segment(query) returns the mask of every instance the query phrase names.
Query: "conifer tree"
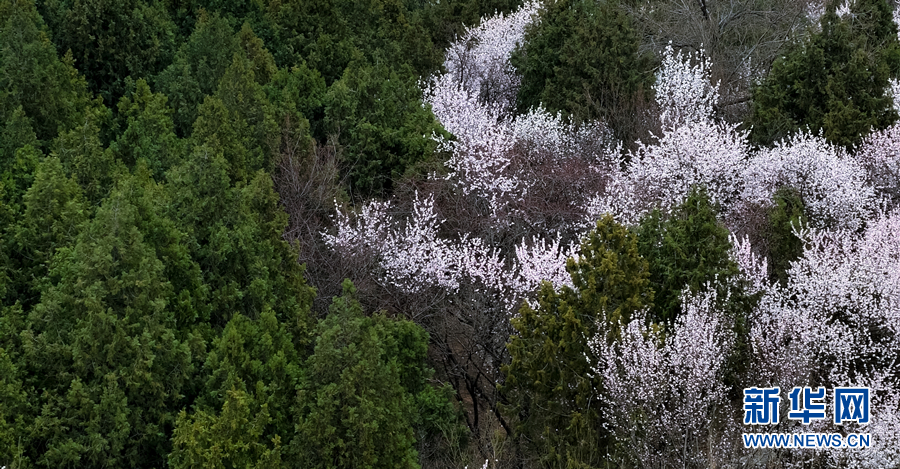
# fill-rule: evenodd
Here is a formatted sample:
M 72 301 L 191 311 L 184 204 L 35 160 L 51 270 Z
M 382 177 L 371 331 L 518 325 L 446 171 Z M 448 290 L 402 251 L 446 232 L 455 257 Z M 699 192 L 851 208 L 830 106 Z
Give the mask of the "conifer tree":
M 421 96 L 414 82 L 382 65 L 371 66 L 354 62 L 345 72 L 341 79 L 330 86 L 325 97 L 325 123 L 329 133 L 338 137 L 338 141 L 344 146 L 343 162 L 351 190 L 358 196 L 374 196 L 390 194 L 394 182 L 415 164 L 431 159 L 436 147 L 431 135 L 444 133 L 430 109 L 422 103 Z
M 421 430 L 430 430 L 425 424 L 455 426 L 457 416 L 445 394 L 436 392 L 427 381 L 431 373 L 425 363 L 429 335 L 418 325 L 402 319 L 390 319 L 382 315 L 364 316 L 351 281 L 344 280 L 342 296 L 333 300 L 329 315 L 317 327 L 314 353 L 308 358 L 305 376 L 299 393 L 298 434 L 291 444 L 310 468 L 349 467 L 390 468 L 418 468 L 416 438 L 422 436 Z
M 632 314 L 651 304 L 653 295 L 648 278 L 647 262 L 638 255 L 637 238 L 607 214 L 582 242 L 579 258 L 567 260 L 567 270 L 572 278 L 574 288 L 564 286 L 558 293 L 548 282 L 544 282 L 539 293 L 537 308 L 525 303 L 512 322 L 515 332 L 508 345 L 512 360 L 505 370 L 506 382 L 502 385 L 513 412 L 519 419 L 516 432 L 528 446 L 537 451 L 546 467 L 600 467 L 606 452 L 598 390 L 602 385 L 596 372 L 597 359 L 589 344 L 594 340 L 618 340 L 621 325 L 627 324 Z
M 803 241 L 794 234 L 794 230 L 799 230 L 808 225 L 804 212 L 804 204 L 797 191 L 790 188 L 782 188 L 775 193 L 774 198 L 775 206 L 771 208 L 768 215 L 769 229 L 767 238 L 770 244 L 769 255 L 771 262 L 770 278 L 783 286 L 787 284 L 788 276 L 787 272 L 791 263 L 801 256 L 803 251 Z
M 639 53 L 639 38 L 630 23 L 630 19 L 615 1 L 555 0 L 547 2 L 539 20 L 533 23 L 527 31 L 524 44 L 514 52 L 511 61 L 522 78 L 521 88 L 517 96 L 518 112 L 523 113 L 532 107 L 543 106 L 552 113 L 561 112 L 576 122 L 599 119 L 612 124 L 613 130 L 623 135 L 631 135 L 634 131 L 624 119 L 626 115 L 640 111 L 634 105 L 648 98 L 653 80 L 648 57 Z
M 280 207 L 270 176 L 262 171 L 254 172 L 250 180 L 235 182 L 229 176 L 229 165 L 222 153 L 205 146 L 197 146 L 185 161 L 167 173 L 171 198 L 167 209 L 170 216 L 186 234 L 185 242 L 191 256 L 198 264 L 202 272 L 204 287 L 209 293 L 202 315 L 217 328 L 222 328 L 236 312 L 255 320 L 266 309 L 273 309 L 281 320 L 307 308 L 313 293 L 303 278 L 303 266 L 297 263 L 297 252 L 280 236 L 287 225 L 287 216 Z M 306 320 L 296 320 L 293 327 L 304 328 L 308 326 Z
M 715 210 L 703 188 L 694 187 L 682 204 L 675 208 L 671 214 L 664 215 L 658 210 L 654 210 L 642 220 L 638 229 L 638 247 L 642 256 L 649 264 L 649 280 L 656 295 L 650 312 L 655 322 L 672 324 L 681 311 L 682 291 L 687 288 L 692 292 L 699 292 L 708 281 L 725 288 L 731 278 L 739 272 L 737 266 L 729 255 L 731 245 L 726 228 L 717 220 Z
M 42 466 L 57 467 L 76 464 L 101 466 L 154 467 L 161 465 L 169 451 L 169 437 L 177 412 L 185 403 L 185 392 L 191 379 L 197 352 L 203 348 L 192 335 L 178 333 L 177 300 L 173 284 L 167 277 L 166 257 L 180 241 L 174 226 L 163 218 L 160 205 L 149 199 L 158 196 L 158 188 L 144 176 L 122 180 L 81 232 L 74 246 L 58 249 L 51 263 L 48 285 L 42 289 L 41 302 L 28 313 L 25 334 L 29 337 L 21 360 L 26 386 L 41 393 L 33 395 L 39 413 L 29 428 L 33 443 L 26 449 L 33 462 Z
M 32 128 L 31 122 L 21 106 L 12 112 L 4 127 L 0 131 L 0 182 L 4 186 L 3 194 L 0 199 L 13 214 L 21 210 L 22 197 L 33 181 L 36 167 L 43 156 L 39 149 L 40 145 Z
M 295 337 L 289 328 L 277 318 L 272 310 L 266 310 L 254 321 L 238 313 L 231 319 L 220 336 L 214 339 L 204 367 L 207 378 L 191 413 L 183 411 L 179 416 L 173 439 L 174 449 L 168 461 L 175 467 L 194 467 L 214 464 L 236 467 L 281 467 L 282 447 L 291 440 L 295 425 L 290 411 L 294 405 L 297 389 L 302 372 L 301 350 L 296 347 L 306 342 L 306 337 Z M 309 311 L 298 311 L 298 316 L 305 315 Z
M 228 21 L 217 14 L 203 13 L 199 16 L 193 31 L 186 42 L 179 49 L 172 63 L 155 78 L 155 86 L 162 92 L 166 94 L 174 111 L 173 121 L 179 136 L 185 137 L 190 135 L 193 124 L 197 116 L 197 109 L 205 97 L 214 93 L 226 69 L 232 64 L 234 55 L 239 49 L 239 43 L 232 26 Z
M 104 146 L 101 137 L 101 126 L 104 120 L 108 117 L 105 108 L 95 108 L 86 112 L 83 121 L 69 131 L 61 133 L 53 143 L 51 155 L 59 158 L 68 174 L 72 175 L 82 188 L 88 200 L 93 204 L 99 204 L 109 193 L 117 176 L 123 169 L 120 161 L 116 160 L 114 153 Z
M 72 247 L 84 222 L 88 219 L 90 212 L 80 186 L 71 178 L 67 177 L 58 158 L 50 157 L 43 160 L 36 170 L 34 182 L 23 197 L 23 212 L 18 222 L 10 229 L 7 241 L 11 243 L 11 260 L 15 269 L 13 297 L 27 310 L 39 300 L 40 287 L 47 282 L 50 263 L 58 248 Z
M 110 148 L 114 155 L 127 166 L 133 167 L 137 161 L 142 159 L 156 180 L 162 180 L 166 171 L 182 159 L 185 145 L 175 134 L 171 108 L 167 107 L 167 97 L 161 93 L 153 93 L 144 79 L 139 79 L 135 82 L 126 81 L 125 94 L 118 104 L 118 117 L 123 130 Z
M 0 5 L 0 21 L 4 22 L 0 30 L 0 122 L 6 122 L 17 108 L 21 107 L 26 117 L 30 119 L 36 137 L 45 145 L 61 131 L 73 128 L 80 121 L 83 111 L 91 104 L 84 79 L 74 67 L 74 61 L 71 55 L 65 55 L 61 61 L 49 37 L 44 23 L 31 0 L 1 0 Z
M 53 21 L 54 40 L 61 51 L 71 51 L 78 68 L 86 77 L 90 90 L 102 97 L 107 106 L 114 106 L 125 90 L 126 77 L 141 78 L 156 74 L 171 61 L 175 50 L 175 27 L 163 2 L 138 0 L 76 0 L 69 2 L 59 2 L 48 20 Z
M 900 45 L 890 6 L 886 0 L 857 0 L 851 3 L 850 12 L 842 18 L 835 12 L 841 1 L 829 1 L 818 31 L 813 31 L 809 38 L 774 63 L 768 77 L 754 90 L 753 99 L 751 138 L 758 144 L 768 144 L 807 128 L 814 133 L 821 132 L 828 142 L 849 148 L 859 143 L 871 129 L 883 129 L 891 125 L 898 117 L 889 93 L 889 78 L 900 78 Z

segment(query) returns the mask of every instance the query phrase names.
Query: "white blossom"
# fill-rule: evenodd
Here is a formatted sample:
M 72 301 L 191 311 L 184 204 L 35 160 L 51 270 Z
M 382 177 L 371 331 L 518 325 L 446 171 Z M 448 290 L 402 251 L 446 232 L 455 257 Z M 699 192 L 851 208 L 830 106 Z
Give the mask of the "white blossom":
M 744 175 L 744 192 L 742 196 L 743 201 L 771 206 L 775 191 L 785 185 L 798 190 L 814 226 L 855 229 L 861 226 L 868 215 L 875 196 L 873 188 L 867 184 L 865 170 L 841 149 L 827 143 L 822 137 L 803 133 L 792 138 L 778 143 L 772 149 L 763 149 L 752 158 Z
M 710 83 L 711 65 L 709 59 L 703 56 L 703 49 L 695 54 L 682 54 L 681 50 L 676 54 L 670 42 L 663 52 L 662 64 L 656 76 L 655 91 L 657 103 L 661 108 L 660 121 L 664 128 L 682 126 L 691 123 L 709 121 L 713 116 L 713 109 L 719 98 L 719 85 Z
M 734 235 L 730 233 L 730 239 L 733 247 L 731 253 L 732 257 L 740 268 L 743 278 L 750 283 L 750 290 L 748 293 L 753 294 L 768 289 L 768 267 L 765 259 L 758 256 L 753 250 L 748 236 L 739 239 Z
M 694 466 L 706 465 L 708 442 L 717 410 L 727 406 L 723 377 L 725 361 L 734 342 L 734 334 L 726 316 L 716 308 L 717 300 L 715 289 L 710 288 L 698 295 L 684 294 L 683 313 L 676 321 L 675 327 L 670 335 L 664 335 L 658 326 L 646 325 L 646 315 L 638 314 L 622 328 L 621 341 L 610 345 L 602 338 L 593 343 L 593 350 L 599 361 L 597 372 L 601 374 L 604 385 L 603 395 L 610 431 L 621 441 L 633 460 L 649 467 Z

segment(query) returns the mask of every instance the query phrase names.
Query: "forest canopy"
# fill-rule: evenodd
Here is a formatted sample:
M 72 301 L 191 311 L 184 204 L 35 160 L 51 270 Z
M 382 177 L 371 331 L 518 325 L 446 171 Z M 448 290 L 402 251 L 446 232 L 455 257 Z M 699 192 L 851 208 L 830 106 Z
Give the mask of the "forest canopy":
M 538 0 L 0 0 L 0 467 L 406 468 L 899 467 L 900 436 L 900 6 L 886 0 L 730 0 L 726 1 Z M 788 419 L 789 391 L 820 388 L 869 388 L 873 421 L 867 426 Z M 871 446 L 857 451 L 784 449 L 760 455 L 740 438 L 747 433 L 871 433 Z M 782 389 L 782 422 L 754 429 L 743 425 L 745 388 L 776 388 Z

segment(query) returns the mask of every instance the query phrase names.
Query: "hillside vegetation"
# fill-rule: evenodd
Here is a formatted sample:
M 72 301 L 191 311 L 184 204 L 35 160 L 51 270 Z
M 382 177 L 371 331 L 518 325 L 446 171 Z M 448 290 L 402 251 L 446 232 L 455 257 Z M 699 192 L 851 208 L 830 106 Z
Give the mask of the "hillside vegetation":
M 899 468 L 900 455 L 900 7 L 886 0 L 543 0 L 40 0 L 0 0 L 0 468 L 665 468 Z M 870 423 L 789 419 L 791 389 L 869 388 Z M 857 449 L 747 449 L 741 433 L 870 433 L 871 448 Z M 746 425 L 745 389 L 780 387 L 782 420 L 761 426 Z

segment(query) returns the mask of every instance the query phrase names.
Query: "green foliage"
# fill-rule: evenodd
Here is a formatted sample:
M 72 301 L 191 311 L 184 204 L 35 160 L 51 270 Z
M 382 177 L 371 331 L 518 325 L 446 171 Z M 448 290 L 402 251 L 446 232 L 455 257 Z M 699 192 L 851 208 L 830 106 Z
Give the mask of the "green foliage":
M 293 65 L 305 61 L 310 67 L 319 71 L 329 85 L 343 76 L 346 68 L 353 62 L 361 59 L 373 63 L 389 64 L 406 78 L 413 79 L 430 74 L 439 67 L 443 59 L 442 51 L 434 47 L 419 15 L 409 9 L 403 0 L 359 0 L 347 1 L 325 0 L 287 0 L 280 2 L 270 2 L 266 16 L 272 27 L 274 38 L 269 44 L 280 66 Z
M 142 160 L 156 180 L 161 180 L 165 172 L 183 157 L 183 143 L 175 135 L 171 109 L 167 105 L 167 97 L 160 93 L 152 93 L 145 79 L 139 79 L 135 82 L 127 81 L 125 94 L 118 103 L 118 119 L 122 121 L 124 130 L 110 148 L 115 157 L 131 168 L 138 160 Z
M 681 312 L 681 301 L 682 291 L 687 288 L 692 292 L 699 292 L 708 281 L 717 286 L 724 285 L 738 273 L 738 267 L 729 255 L 732 246 L 729 239 L 727 229 L 720 223 L 704 189 L 694 187 L 681 205 L 670 214 L 665 216 L 656 209 L 642 220 L 638 229 L 638 247 L 642 257 L 649 263 L 650 282 L 656 294 L 654 304 L 650 311 L 653 321 L 672 325 Z
M 7 122 L 18 108 L 22 109 L 39 141 L 46 143 L 57 135 L 58 131 L 71 129 L 78 124 L 84 111 L 91 103 L 84 78 L 75 70 L 73 57 L 68 53 L 61 61 L 49 38 L 43 21 L 31 0 L 1 0 L 0 5 L 0 72 L 0 121 Z
M 522 81 L 517 97 L 518 111 L 524 112 L 533 107 L 543 106 L 551 112 L 559 111 L 577 122 L 599 119 L 612 124 L 615 131 L 623 135 L 633 130 L 624 127 L 623 114 L 637 112 L 636 106 L 651 90 L 653 76 L 648 57 L 639 53 L 639 39 L 628 17 L 615 1 L 599 2 L 584 0 L 558 0 L 547 3 L 539 19 L 526 32 L 525 43 L 514 52 L 511 61 L 521 75 Z
M 28 449 L 32 461 L 41 466 L 58 467 L 72 465 L 151 467 L 160 465 L 169 451 L 168 439 L 178 409 L 185 404 L 183 393 L 193 373 L 194 337 L 180 334 L 174 329 L 181 318 L 177 317 L 175 289 L 166 274 L 169 268 L 163 261 L 178 249 L 179 237 L 171 223 L 166 223 L 157 200 L 158 188 L 145 177 L 122 181 L 100 207 L 95 217 L 80 233 L 74 246 L 59 249 L 51 263 L 49 285 L 44 288 L 40 303 L 28 315 L 21 363 L 27 365 L 27 384 L 42 393 L 33 396 L 40 411 L 31 427 L 32 443 Z
M 800 257 L 803 251 L 803 241 L 792 233 L 794 229 L 799 229 L 808 223 L 804 214 L 804 204 L 798 192 L 794 189 L 788 187 L 777 190 L 774 196 L 775 205 L 768 214 L 769 230 L 766 237 L 769 242 L 770 274 L 770 279 L 785 286 L 788 278 L 787 273 L 791 263 Z
M 22 168 L 16 168 L 16 151 L 28 144 L 37 149 L 40 146 L 30 120 L 21 106 L 18 106 L 9 116 L 0 133 L 0 172 L 4 181 L 8 181 L 16 177 L 22 173 Z
M 244 180 L 253 172 L 260 169 L 268 171 L 273 167 L 275 151 L 278 147 L 278 127 L 272 115 L 272 110 L 261 85 L 256 82 L 251 62 L 239 54 L 235 54 L 231 66 L 227 68 L 219 83 L 216 93 L 201 106 L 192 137 L 197 143 L 207 143 L 214 147 L 214 142 L 220 142 L 226 155 L 230 157 L 231 171 L 237 181 Z
M 425 365 L 428 336 L 419 326 L 404 320 L 392 320 L 380 315 L 364 317 L 361 306 L 355 298 L 355 287 L 345 279 L 343 296 L 334 299 L 329 316 L 317 326 L 314 354 L 308 359 L 307 372 L 298 398 L 299 412 L 298 436 L 292 443 L 309 467 L 417 468 L 415 424 L 422 421 L 434 421 L 434 416 L 424 415 L 429 408 L 448 409 L 450 402 L 434 402 L 442 398 L 426 383 L 431 372 Z M 420 402 L 430 402 L 430 407 L 420 406 Z M 457 416 L 444 410 L 443 415 Z
M 263 41 L 255 35 L 252 29 L 248 23 L 244 23 L 237 36 L 240 48 L 252 65 L 252 69 L 257 82 L 262 85 L 270 81 L 277 71 L 274 58 L 265 47 Z
M 840 19 L 834 9 L 842 2 L 830 1 L 821 22 L 821 31 L 812 32 L 806 42 L 797 45 L 784 56 L 775 62 L 767 78 L 754 89 L 752 115 L 750 119 L 752 140 L 759 144 L 768 144 L 805 128 L 822 133 L 829 142 L 846 147 L 855 146 L 872 128 L 881 129 L 888 127 L 898 118 L 890 96 L 886 93 L 889 77 L 900 77 L 900 44 L 897 39 L 897 28 L 892 19 L 891 9 L 886 0 L 860 0 L 852 3 L 850 17 Z
M 422 2 L 421 11 L 426 30 L 430 32 L 432 41 L 437 49 L 446 50 L 452 41 L 454 41 L 464 33 L 466 27 L 477 25 L 484 18 L 499 13 L 508 14 L 516 10 L 523 2 L 519 0 L 444 0 L 437 2 Z
M 37 168 L 34 182 L 23 197 L 24 210 L 20 222 L 11 229 L 9 242 L 13 243 L 11 252 L 15 270 L 14 280 L 15 290 L 13 296 L 26 308 L 33 306 L 39 298 L 40 286 L 47 281 L 48 266 L 57 249 L 72 246 L 84 222 L 88 219 L 89 211 L 80 186 L 72 179 L 67 177 L 58 158 L 50 157 L 43 160 Z
M 548 467 L 595 467 L 601 464 L 605 455 L 604 438 L 597 391 L 602 384 L 594 370 L 597 360 L 589 344 L 595 340 L 617 340 L 620 324 L 627 323 L 633 313 L 651 304 L 653 295 L 648 278 L 647 262 L 639 256 L 636 237 L 608 215 L 596 223 L 596 227 L 582 242 L 580 259 L 568 259 L 567 267 L 576 288 L 562 287 L 558 293 L 546 282 L 542 285 L 536 310 L 527 304 L 521 308 L 519 316 L 510 320 L 516 332 L 510 339 L 511 362 L 504 370 L 506 380 L 502 388 L 510 403 L 510 413 L 519 419 L 515 432 L 541 456 L 542 463 Z
M 287 217 L 278 204 L 278 195 L 273 190 L 271 176 L 261 171 L 255 172 L 251 179 L 239 185 L 232 185 L 228 163 L 220 152 L 214 152 L 204 145 L 195 148 L 184 163 L 173 168 L 167 175 L 171 192 L 171 200 L 167 207 L 168 213 L 186 235 L 185 242 L 192 258 L 198 263 L 203 275 L 203 282 L 209 293 L 202 317 L 210 318 L 215 326 L 223 327 L 236 312 L 255 320 L 266 309 L 274 309 L 280 319 L 292 317 L 310 305 L 313 292 L 303 279 L 303 267 L 297 263 L 297 252 L 280 237 L 287 224 Z M 295 327 L 307 327 L 305 321 L 297 320 Z
M 284 118 L 288 117 L 296 121 L 302 118 L 317 123 L 316 129 L 312 130 L 316 137 L 323 140 L 327 139 L 323 124 L 324 118 L 324 106 L 326 89 L 325 82 L 317 70 L 309 68 L 304 62 L 289 69 L 279 69 L 265 88 L 267 97 L 275 109 L 277 121 L 283 125 Z
M 0 133 L 0 181 L 5 189 L 3 195 L 0 199 L 14 212 L 18 212 L 21 204 L 21 199 L 25 192 L 31 185 L 38 162 L 43 155 L 38 150 L 39 144 L 30 124 L 30 120 L 25 114 L 23 109 L 19 107 L 11 115 Z
M 344 146 L 343 163 L 353 194 L 365 197 L 390 193 L 394 180 L 403 175 L 411 166 L 431 158 L 436 146 L 431 134 L 444 134 L 443 130 L 428 107 L 423 105 L 421 94 L 414 81 L 405 79 L 383 65 L 372 66 L 355 64 L 347 69 L 342 79 L 331 85 L 325 98 L 325 120 L 328 131 L 338 137 L 338 141 Z
M 747 294 L 740 278 L 738 266 L 729 254 L 732 248 L 727 229 L 716 219 L 716 212 L 703 188 L 693 187 L 683 203 L 666 216 L 656 209 L 644 218 L 637 229 L 639 251 L 649 264 L 649 281 L 657 296 L 650 309 L 651 321 L 672 327 L 682 311 L 682 294 L 685 290 L 695 293 L 707 288 L 716 289 L 719 308 L 727 314 L 732 322 L 736 340 L 727 360 L 724 380 L 733 398 L 737 398 L 742 377 L 747 369 L 750 353 L 748 337 L 749 329 L 746 318 L 758 298 Z
M 174 111 L 173 121 L 180 137 L 188 136 L 197 116 L 197 107 L 202 103 L 205 96 L 213 94 L 226 70 L 232 64 L 234 56 L 239 50 L 239 42 L 230 23 L 219 15 L 202 13 L 199 18 L 193 31 L 186 43 L 181 46 L 176 54 L 173 62 L 156 78 L 155 83 L 159 90 L 166 94 Z
M 17 369 L 8 353 L 0 345 L 0 465 L 7 467 L 21 467 L 16 464 L 24 450 L 22 436 L 25 432 L 25 416 L 28 411 L 27 395 L 19 378 Z
M 266 442 L 266 428 L 271 421 L 270 410 L 265 404 L 260 405 L 245 391 L 232 389 L 228 391 L 220 414 L 216 415 L 201 410 L 189 417 L 183 410 L 179 416 L 173 439 L 174 449 L 169 458 L 169 465 L 174 468 L 192 468 L 219 469 L 244 467 L 249 468 L 273 469 L 284 467 L 281 457 L 281 440 L 277 435 Z
M 262 312 L 259 319 L 251 320 L 239 314 L 231 319 L 220 337 L 215 339 L 204 367 L 209 376 L 196 404 L 199 410 L 191 414 L 181 412 L 173 437 L 174 449 L 170 457 L 170 465 L 177 467 L 281 467 L 281 441 L 289 441 L 294 429 L 291 411 L 301 373 L 300 358 L 295 343 L 304 343 L 306 339 L 294 337 L 287 325 L 279 322 L 272 310 Z M 218 414 L 211 409 L 222 409 Z
M 82 123 L 68 132 L 61 133 L 54 143 L 51 155 L 59 158 L 67 172 L 75 177 L 91 204 L 97 204 L 106 197 L 111 189 L 117 174 L 122 169 L 117 161 L 113 152 L 103 146 L 101 139 L 101 123 L 107 116 L 100 110 L 92 110 L 86 114 Z
M 50 0 L 47 9 L 57 13 L 53 16 L 59 23 L 53 24 L 54 40 L 61 51 L 70 50 L 80 69 L 87 79 L 90 89 L 101 96 L 108 105 L 114 104 L 125 91 L 125 77 L 147 77 L 157 73 L 170 62 L 175 48 L 174 37 L 175 25 L 170 18 L 163 2 L 156 0 Z

